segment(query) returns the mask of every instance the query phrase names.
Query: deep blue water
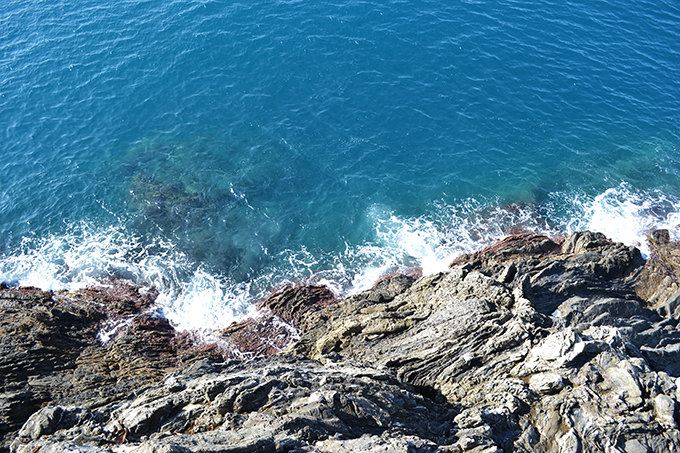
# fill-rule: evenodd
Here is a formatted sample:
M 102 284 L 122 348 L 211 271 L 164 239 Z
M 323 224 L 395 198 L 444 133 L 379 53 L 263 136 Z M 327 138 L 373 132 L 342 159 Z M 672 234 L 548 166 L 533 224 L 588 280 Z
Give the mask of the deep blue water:
M 311 2 L 131 1 L 10 1 L 0 5 L 0 220 L 0 281 L 52 288 L 75 288 L 110 276 L 161 288 L 164 312 L 181 327 L 218 327 L 233 321 L 274 287 L 287 282 L 326 283 L 341 295 L 361 290 L 385 272 L 421 268 L 426 274 L 442 268 L 457 254 L 474 250 L 512 231 L 527 229 L 557 235 L 585 228 L 598 229 L 614 239 L 645 248 L 645 231 L 664 226 L 676 233 L 680 218 L 680 7 L 666 1 L 388 1 Z

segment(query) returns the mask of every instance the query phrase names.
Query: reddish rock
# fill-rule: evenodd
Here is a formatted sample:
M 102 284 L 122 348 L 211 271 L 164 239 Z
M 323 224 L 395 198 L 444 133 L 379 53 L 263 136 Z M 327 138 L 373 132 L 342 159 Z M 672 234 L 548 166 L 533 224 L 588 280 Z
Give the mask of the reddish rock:
M 471 263 L 474 267 L 475 261 L 479 265 L 483 261 L 505 261 L 517 257 L 525 257 L 535 255 L 547 255 L 554 252 L 559 251 L 559 243 L 543 235 L 531 233 L 521 233 L 509 236 L 475 253 L 462 255 L 455 259 L 450 265 L 450 267 Z
M 265 313 L 257 318 L 250 318 L 233 324 L 220 332 L 220 337 L 230 343 L 234 348 L 221 353 L 228 358 L 261 356 L 275 354 L 283 351 L 299 337 L 298 331 L 290 325 L 284 323 L 277 317 L 271 313 Z
M 230 358 L 236 357 L 269 355 L 278 353 L 283 351 L 299 338 L 300 332 L 321 321 L 319 317 L 322 309 L 337 302 L 334 293 L 324 286 L 314 285 L 301 285 L 297 286 L 287 286 L 273 293 L 259 307 L 260 311 L 259 315 L 233 324 L 219 333 L 220 337 L 233 347 L 222 351 L 223 355 Z
M 299 329 L 304 330 L 313 318 L 312 314 L 327 306 L 336 303 L 337 299 L 331 290 L 324 286 L 316 285 L 301 285 L 297 286 L 287 286 L 268 297 L 261 305 L 267 307 L 272 313 L 288 323 Z

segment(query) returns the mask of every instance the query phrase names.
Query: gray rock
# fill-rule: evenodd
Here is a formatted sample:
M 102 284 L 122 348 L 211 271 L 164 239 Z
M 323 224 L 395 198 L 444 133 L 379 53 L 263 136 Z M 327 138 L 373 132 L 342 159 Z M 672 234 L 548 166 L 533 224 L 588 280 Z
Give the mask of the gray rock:
M 635 249 L 611 242 L 601 235 L 583 231 L 557 242 L 538 235 L 516 235 L 471 256 L 463 257 L 448 271 L 418 279 L 394 276 L 382 280 L 372 290 L 338 301 L 322 287 L 290 287 L 273 295 L 265 306 L 300 330 L 300 338 L 287 353 L 232 361 L 221 355 L 191 355 L 192 363 L 179 363 L 157 355 L 153 362 L 153 379 L 133 381 L 145 384 L 112 389 L 112 376 L 94 368 L 99 362 L 125 367 L 127 357 L 136 364 L 116 377 L 142 376 L 145 358 L 134 351 L 146 345 L 132 334 L 114 354 L 80 344 L 75 329 L 62 345 L 73 352 L 64 363 L 76 369 L 86 360 L 90 367 L 81 369 L 90 390 L 98 375 L 106 385 L 104 394 L 79 396 L 80 406 L 67 407 L 57 392 L 35 393 L 36 388 L 64 389 L 69 377 L 46 366 L 55 350 L 38 348 L 37 362 L 23 349 L 13 361 L 11 347 L 0 364 L 7 372 L 3 411 L 5 433 L 18 432 L 11 451 L 156 452 L 343 452 L 348 451 L 441 452 L 551 452 L 680 451 L 680 435 L 675 417 L 680 371 L 680 340 L 672 280 L 658 263 L 650 268 Z M 46 294 L 25 293 L 39 306 L 38 324 L 59 333 L 59 322 L 45 323 L 50 316 L 69 318 Z M 12 311 L 27 306 L 17 291 L 0 306 Z M 659 233 L 657 243 L 669 257 L 679 256 Z M 247 331 L 249 323 L 228 331 L 235 335 Z M 142 327 L 159 327 L 147 320 Z M 11 331 L 13 341 L 24 338 Z M 663 281 L 663 291 L 653 289 Z M 40 409 L 42 403 L 57 403 Z
M 330 439 L 317 442 L 314 446 L 316 451 L 326 453 L 351 453 L 355 452 L 378 453 L 433 453 L 439 451 L 438 446 L 434 443 L 411 437 L 401 437 L 385 438 L 373 435 L 369 435 L 354 439 L 341 440 L 337 439 Z
M 581 453 L 581 443 L 573 428 L 568 431 L 568 432 L 558 439 L 557 443 L 559 448 L 559 453 Z
M 530 376 L 529 384 L 530 388 L 535 392 L 544 395 L 549 395 L 560 392 L 565 386 L 562 376 L 556 373 L 541 373 Z
M 625 442 L 624 453 L 649 453 L 651 450 L 641 443 L 638 439 L 630 439 Z
M 18 433 L 19 437 L 29 438 L 35 440 L 44 435 L 52 434 L 56 429 L 60 421 L 63 410 L 61 407 L 46 407 L 33 414 L 27 421 Z
M 636 378 L 631 372 L 623 367 L 618 366 L 616 367 L 611 367 L 605 370 L 605 375 L 610 381 L 612 385 L 612 391 L 622 398 L 623 402 L 627 405 L 629 409 L 634 409 L 640 406 L 643 402 L 642 393 Z
M 669 396 L 662 394 L 658 394 L 653 400 L 656 417 L 660 423 L 670 429 L 677 429 L 678 425 L 675 419 L 675 401 Z
M 18 453 L 36 453 L 36 448 L 40 447 L 39 450 L 42 453 L 113 453 L 113 450 L 109 448 L 101 448 L 93 446 L 83 445 L 77 442 L 71 441 L 65 441 L 58 443 L 43 444 L 33 445 L 21 445 L 14 447 L 12 451 Z
M 571 328 L 566 329 L 553 333 L 532 349 L 524 361 L 519 364 L 511 371 L 514 375 L 522 377 L 532 374 L 561 368 L 577 359 L 585 350 L 586 344 L 582 339 L 580 335 Z
M 271 432 L 260 429 L 246 429 L 237 431 L 217 431 L 179 436 L 173 436 L 167 439 L 147 441 L 142 443 L 139 447 L 135 449 L 135 453 L 261 453 L 265 453 L 277 451 L 275 442 Z

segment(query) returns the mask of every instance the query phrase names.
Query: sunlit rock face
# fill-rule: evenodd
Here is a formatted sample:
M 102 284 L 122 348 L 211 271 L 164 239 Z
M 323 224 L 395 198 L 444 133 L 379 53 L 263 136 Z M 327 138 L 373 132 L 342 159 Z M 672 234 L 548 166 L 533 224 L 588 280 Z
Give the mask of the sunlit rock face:
M 447 451 L 451 452 L 534 451 L 671 451 L 680 448 L 677 418 L 680 336 L 676 302 L 678 268 L 672 264 L 676 248 L 659 232 L 650 235 L 654 255 L 645 262 L 637 249 L 609 241 L 600 234 L 585 232 L 558 239 L 526 234 L 513 236 L 475 254 L 458 258 L 448 271 L 416 279 L 401 275 L 386 276 L 368 291 L 341 300 L 319 285 L 282 288 L 261 304 L 257 318 L 214 333 L 215 344 L 194 345 L 187 334 L 178 334 L 148 313 L 153 304 L 104 292 L 65 297 L 32 290 L 3 290 L 3 309 L 9 314 L 24 311 L 33 324 L 3 325 L 8 334 L 33 346 L 21 349 L 6 342 L 5 370 L 14 367 L 24 374 L 8 374 L 4 396 L 6 445 L 18 452 L 73 450 L 111 452 L 123 448 L 142 452 L 273 451 Z M 96 342 L 97 329 L 115 317 L 129 316 L 133 321 L 113 335 L 109 345 Z M 59 335 L 64 355 L 48 354 Z M 83 376 L 65 392 L 66 376 Z M 22 398 L 34 405 L 22 412 L 15 409 Z M 100 396 L 93 395 L 93 376 L 98 376 Z M 30 399 L 28 389 L 35 394 L 41 381 L 41 399 Z M 89 363 L 86 357 L 98 357 L 99 369 Z M 21 332 L 42 330 L 42 337 Z

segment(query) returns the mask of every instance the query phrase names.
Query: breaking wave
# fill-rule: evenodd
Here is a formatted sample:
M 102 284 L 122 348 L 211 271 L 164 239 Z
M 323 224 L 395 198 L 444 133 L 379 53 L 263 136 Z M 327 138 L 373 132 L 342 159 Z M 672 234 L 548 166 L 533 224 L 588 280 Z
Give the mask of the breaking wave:
M 163 314 L 180 330 L 222 328 L 234 322 L 254 315 L 256 303 L 264 299 L 273 289 L 284 284 L 307 283 L 327 285 L 340 297 L 368 289 L 383 275 L 396 272 L 429 274 L 444 270 L 456 256 L 478 250 L 509 234 L 524 231 L 534 231 L 554 237 L 585 229 L 602 232 L 611 239 L 639 247 L 644 254 L 650 253 L 645 239 L 648 231 L 655 228 L 668 228 L 676 240 L 680 238 L 680 203 L 658 193 L 645 194 L 634 192 L 626 183 L 593 197 L 570 194 L 555 194 L 541 204 L 502 205 L 468 200 L 455 205 L 434 202 L 428 215 L 415 218 L 403 217 L 382 206 L 373 205 L 367 213 L 370 239 L 360 244 L 345 243 L 344 250 L 331 252 L 285 249 L 264 269 L 247 281 L 240 281 L 191 260 L 171 242 L 160 237 L 148 241 L 132 234 L 122 225 L 99 228 L 85 222 L 69 226 L 66 234 L 24 238 L 18 248 L 0 259 L 0 281 L 16 286 L 33 286 L 48 290 L 76 290 L 88 286 L 105 284 L 112 279 L 126 279 L 143 286 L 155 287 L 160 293 L 157 303 Z

